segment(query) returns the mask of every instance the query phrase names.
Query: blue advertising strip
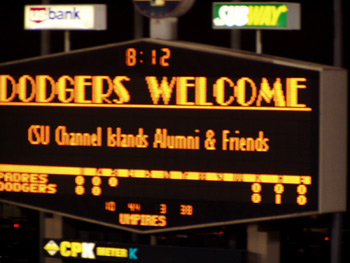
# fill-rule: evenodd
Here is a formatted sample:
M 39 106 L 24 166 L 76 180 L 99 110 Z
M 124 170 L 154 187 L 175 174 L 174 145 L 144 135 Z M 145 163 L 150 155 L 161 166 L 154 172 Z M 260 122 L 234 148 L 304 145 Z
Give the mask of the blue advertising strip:
M 228 249 L 197 248 L 160 246 L 147 246 L 143 245 L 96 242 L 77 240 L 51 239 L 44 239 L 42 253 L 43 256 L 49 258 L 66 258 L 88 260 L 98 260 L 118 262 L 156 263 L 165 262 L 170 263 L 174 262 L 189 263 L 210 263 L 214 262 L 227 263 L 238 263 L 245 262 L 246 252 L 238 250 Z

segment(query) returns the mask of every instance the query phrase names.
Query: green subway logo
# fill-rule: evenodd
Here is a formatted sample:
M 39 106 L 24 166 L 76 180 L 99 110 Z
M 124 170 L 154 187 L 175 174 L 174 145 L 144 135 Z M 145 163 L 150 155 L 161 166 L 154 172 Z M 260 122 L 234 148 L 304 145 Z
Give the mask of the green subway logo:
M 256 4 L 250 3 L 246 4 L 224 3 L 213 3 L 213 28 L 217 29 L 224 28 L 222 29 L 233 28 L 260 29 L 299 29 L 300 19 L 299 5 L 297 4 L 292 5 L 284 3 L 276 4 Z

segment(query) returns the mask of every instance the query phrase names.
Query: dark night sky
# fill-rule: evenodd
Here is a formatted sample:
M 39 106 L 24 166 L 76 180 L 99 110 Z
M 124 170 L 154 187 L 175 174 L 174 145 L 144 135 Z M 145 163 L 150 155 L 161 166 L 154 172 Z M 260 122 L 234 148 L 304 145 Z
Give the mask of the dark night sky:
M 333 49 L 334 25 L 333 0 L 301 0 L 292 2 L 297 2 L 301 4 L 301 30 L 295 31 L 263 31 L 263 54 L 283 57 L 329 65 L 333 65 Z M 5 0 L 0 9 L 0 26 L 1 30 L 0 41 L 0 63 L 21 59 L 40 56 L 41 32 L 24 30 L 24 5 L 34 4 L 41 4 L 42 0 Z M 133 20 L 134 10 L 132 0 L 51 0 L 51 4 L 106 4 L 108 14 L 107 31 L 71 31 L 71 49 L 75 50 L 131 40 L 134 38 L 134 29 Z M 179 18 L 178 29 L 178 39 L 182 41 L 195 42 L 224 47 L 230 47 L 230 30 L 212 30 L 212 3 L 220 0 L 196 0 L 195 5 L 188 13 Z M 343 22 L 343 67 L 350 70 L 350 58 L 348 49 L 350 37 L 345 37 L 345 33 L 350 32 L 349 26 L 350 0 L 343 0 L 342 12 L 344 17 Z M 240 43 L 243 50 L 255 52 L 255 30 L 240 30 Z M 64 31 L 50 31 L 51 53 L 64 52 Z M 144 37 L 149 37 L 148 18 L 144 18 Z M 344 220 L 345 224 L 349 227 L 350 220 Z M 350 180 L 348 180 L 348 189 L 349 191 Z M 269 1 L 256 1 L 260 3 Z M 349 219 L 350 214 L 346 213 Z
M 263 53 L 324 64 L 333 65 L 333 0 L 327 0 L 317 1 L 311 0 L 296 1 L 301 3 L 302 17 L 302 29 L 297 31 L 263 31 Z M 0 8 L 0 24 L 2 33 L 0 39 L 0 62 L 4 62 L 24 58 L 40 56 L 40 32 L 24 30 L 23 22 L 24 4 L 41 4 L 42 0 L 17 0 L 15 1 L 6 1 L 6 8 Z M 119 42 L 133 39 L 133 5 L 131 0 L 93 0 L 77 1 L 51 0 L 51 4 L 94 3 L 107 4 L 108 11 L 108 31 L 75 31 L 71 33 L 72 49 L 77 49 Z M 192 9 L 179 19 L 178 32 L 178 40 L 203 43 L 226 47 L 230 47 L 230 30 L 215 30 L 211 28 L 212 4 L 213 0 L 197 0 Z M 255 30 L 241 30 L 241 49 L 255 52 Z M 51 31 L 51 53 L 63 52 L 64 47 L 63 31 Z M 144 37 L 148 37 L 148 19 L 144 17 Z M 349 9 L 349 1 L 343 0 L 343 13 L 346 14 Z M 343 66 L 349 68 L 349 59 L 345 59 Z M 348 32 L 344 22 L 343 32 Z M 344 58 L 348 55 L 345 49 Z M 345 48 L 348 43 L 344 43 Z
M 333 45 L 334 27 L 333 0 L 300 0 L 301 8 L 301 30 L 293 31 L 263 31 L 263 54 L 283 57 L 329 65 L 333 65 Z M 21 59 L 40 56 L 41 32 L 24 30 L 24 4 L 41 4 L 43 0 L 13 0 L 8 2 L 0 8 L 0 25 L 1 29 L 0 44 L 0 63 Z M 58 0 L 51 0 L 51 4 L 67 4 L 78 3 L 95 4 L 99 3 L 107 5 L 108 18 L 107 23 L 108 31 L 71 31 L 71 49 L 75 50 L 131 40 L 134 38 L 134 28 L 133 21 L 134 9 L 132 0 L 88 0 L 80 1 Z M 196 0 L 193 8 L 179 19 L 178 28 L 178 39 L 182 41 L 195 42 L 224 47 L 230 47 L 230 30 L 212 30 L 212 4 L 215 0 Z M 343 59 L 343 67 L 349 70 L 350 66 L 349 52 L 347 48 L 349 44 L 349 37 L 345 37 L 345 33 L 350 31 L 348 26 L 349 22 L 350 1 L 343 0 L 343 48 L 344 52 Z M 241 49 L 255 52 L 255 30 L 240 30 L 240 38 Z M 50 31 L 51 53 L 64 52 L 64 31 Z M 144 37 L 149 37 L 148 18 L 144 18 Z

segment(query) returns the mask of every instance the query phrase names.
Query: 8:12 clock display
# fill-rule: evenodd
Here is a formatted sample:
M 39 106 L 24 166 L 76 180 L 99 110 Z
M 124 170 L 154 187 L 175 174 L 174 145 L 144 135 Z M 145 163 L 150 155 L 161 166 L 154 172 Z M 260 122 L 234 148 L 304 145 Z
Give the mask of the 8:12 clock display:
M 161 48 L 160 52 L 156 49 L 152 49 L 150 54 L 145 54 L 145 52 L 141 50 L 138 50 L 134 48 L 127 48 L 125 52 L 125 62 L 127 66 L 132 67 L 136 66 L 136 65 L 144 63 L 144 56 L 151 56 L 151 65 L 159 65 L 163 67 L 168 67 L 170 66 L 169 61 L 171 57 L 171 50 L 168 48 Z

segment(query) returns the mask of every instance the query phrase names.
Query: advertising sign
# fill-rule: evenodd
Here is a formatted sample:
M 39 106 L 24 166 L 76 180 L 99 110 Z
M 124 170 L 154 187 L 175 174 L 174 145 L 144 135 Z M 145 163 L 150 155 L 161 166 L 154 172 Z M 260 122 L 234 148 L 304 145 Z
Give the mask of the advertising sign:
M 242 29 L 278 29 L 283 30 L 300 29 L 300 4 L 294 3 L 265 3 L 257 2 L 251 3 L 213 2 L 213 29 L 227 29 L 231 28 Z
M 184 228 L 227 224 L 345 210 L 346 146 L 346 70 L 273 57 L 262 56 L 209 46 L 144 39 L 62 54 L 4 64 L 0 65 L 0 120 L 2 127 L 0 131 L 0 200 L 14 203 L 137 232 L 153 232 Z
M 168 246 L 150 246 L 133 244 L 122 244 L 106 242 L 97 242 L 77 240 L 53 239 L 45 239 L 42 253 L 44 257 L 51 258 L 73 259 L 77 260 L 81 259 L 85 262 L 99 260 L 116 262 L 155 263 L 167 262 L 174 263 L 178 262 L 187 263 L 211 263 L 218 260 L 223 263 L 240 263 L 245 262 L 246 254 L 241 251 L 230 249 L 192 248 Z
M 25 5 L 25 23 L 24 28 L 28 30 L 102 30 L 106 30 L 106 5 L 99 4 L 97 5 Z

